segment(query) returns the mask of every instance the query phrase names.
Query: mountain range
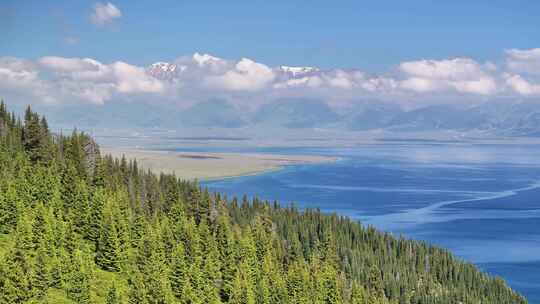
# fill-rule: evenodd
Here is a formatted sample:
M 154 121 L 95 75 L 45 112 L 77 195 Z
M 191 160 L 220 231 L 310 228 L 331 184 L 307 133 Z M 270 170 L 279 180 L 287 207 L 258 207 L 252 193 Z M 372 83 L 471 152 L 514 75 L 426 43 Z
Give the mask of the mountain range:
M 469 131 L 478 131 L 494 136 L 511 136 L 540 137 L 540 103 L 534 101 L 520 102 L 498 101 L 489 101 L 479 105 L 466 108 L 449 105 L 433 105 L 406 111 L 396 104 L 373 100 L 364 100 L 353 102 L 348 108 L 334 109 L 322 100 L 299 98 L 283 98 L 264 104 L 254 111 L 244 110 L 223 99 L 213 99 L 196 103 L 188 108 L 179 108 L 173 105 L 138 102 L 127 104 L 120 102 L 113 102 L 98 106 L 94 105 L 80 105 L 42 108 L 50 118 L 52 125 L 67 126 L 77 125 L 87 128 L 132 128 L 153 129 L 212 128 L 248 128 L 253 130 L 275 128 L 298 129 L 322 129 L 356 131 L 379 130 L 398 132 Z
M 325 100 L 310 98 L 278 98 L 266 102 L 254 109 L 244 109 L 232 100 L 212 98 L 196 102 L 188 108 L 162 102 L 109 102 L 102 105 L 75 105 L 49 106 L 36 109 L 48 115 L 51 124 L 63 127 L 79 126 L 85 128 L 129 128 L 177 130 L 186 128 L 221 129 L 243 128 L 255 131 L 281 128 L 292 129 L 319 129 L 355 131 L 383 130 L 389 132 L 433 132 L 442 131 L 475 132 L 492 136 L 507 136 L 540 137 L 540 100 L 490 100 L 471 106 L 465 106 L 461 103 L 432 105 L 408 110 L 402 108 L 398 103 L 378 100 L 362 99 L 350 100 L 347 107 L 331 107 Z M 179 63 L 158 62 L 146 68 L 146 73 L 165 81 L 174 81 L 190 66 Z M 280 66 L 274 69 L 277 76 L 286 79 L 300 80 L 307 76 L 322 75 L 321 73 L 332 73 L 337 71 L 325 71 L 311 67 L 296 67 Z M 206 55 L 195 54 L 192 59 L 193 63 L 201 65 L 219 63 L 221 59 Z

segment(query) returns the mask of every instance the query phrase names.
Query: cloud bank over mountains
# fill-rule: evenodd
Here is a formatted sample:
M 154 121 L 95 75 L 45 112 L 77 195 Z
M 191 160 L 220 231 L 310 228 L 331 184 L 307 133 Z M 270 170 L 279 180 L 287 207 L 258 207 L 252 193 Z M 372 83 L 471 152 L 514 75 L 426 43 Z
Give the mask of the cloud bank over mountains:
M 402 62 L 386 74 L 374 75 L 358 69 L 322 69 L 317 67 L 271 66 L 246 58 L 230 60 L 206 54 L 196 53 L 190 56 L 182 56 L 171 62 L 157 62 L 145 67 L 119 61 L 106 64 L 90 58 L 71 58 L 48 56 L 32 60 L 9 57 L 0 58 L 0 95 L 10 103 L 17 102 L 20 108 L 28 102 L 37 105 L 58 126 L 79 126 L 89 128 L 140 128 L 177 129 L 200 128 L 210 130 L 220 129 L 267 130 L 283 128 L 292 129 L 405 132 L 445 131 L 472 132 L 476 134 L 540 137 L 540 94 L 539 49 L 525 50 L 513 50 L 505 51 L 506 59 L 499 65 L 489 62 L 481 63 L 469 58 L 434 60 L 426 59 Z
M 465 58 L 458 58 L 447 60 L 425 60 L 406 62 L 400 64 L 399 68 L 407 77 L 399 83 L 401 88 L 421 93 L 425 92 L 440 91 L 453 91 L 464 94 L 491 95 L 495 94 L 497 90 L 496 68 L 493 64 L 489 63 L 482 65 L 471 59 Z
M 100 105 L 115 101 L 137 101 L 141 100 L 187 106 L 216 97 L 229 100 L 238 106 L 256 107 L 275 99 L 291 97 L 321 98 L 332 104 L 346 103 L 350 100 L 366 98 L 383 100 L 387 102 L 400 103 L 422 100 L 430 102 L 470 100 L 495 97 L 522 98 L 540 97 L 540 48 L 526 50 L 510 49 L 505 51 L 505 59 L 503 63 L 479 62 L 470 58 L 457 58 L 437 60 L 427 59 L 403 62 L 387 73 L 376 75 L 357 69 L 324 69 L 313 67 L 270 66 L 247 58 L 232 60 L 196 53 L 190 56 L 182 56 L 171 62 L 158 62 L 146 67 L 134 65 L 123 61 L 103 63 L 91 58 L 68 58 L 56 56 L 48 56 L 33 60 L 11 57 L 0 57 L 0 90 L 4 98 L 18 102 L 56 104 L 93 104 Z M 116 14 L 108 15 L 100 11 L 109 9 L 96 7 L 96 20 L 105 23 Z

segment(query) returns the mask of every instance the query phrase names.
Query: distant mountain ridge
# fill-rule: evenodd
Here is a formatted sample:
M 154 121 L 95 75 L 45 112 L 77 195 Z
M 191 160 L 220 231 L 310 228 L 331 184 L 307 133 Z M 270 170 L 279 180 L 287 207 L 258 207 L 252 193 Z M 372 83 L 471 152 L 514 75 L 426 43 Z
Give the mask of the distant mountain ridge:
M 479 105 L 466 108 L 450 105 L 433 105 L 407 111 L 395 104 L 376 100 L 361 100 L 354 102 L 346 109 L 334 109 L 322 100 L 302 98 L 281 98 L 264 104 L 253 111 L 245 110 L 226 100 L 215 99 L 199 102 L 187 108 L 180 108 L 174 105 L 142 103 L 140 102 L 127 104 L 119 102 L 108 103 L 102 106 L 84 105 L 40 109 L 48 114 L 53 124 L 68 125 L 77 125 L 87 127 L 125 127 L 179 129 L 192 127 L 207 128 L 235 128 L 266 129 L 270 128 L 309 129 L 320 128 L 325 129 L 354 131 L 385 130 L 390 132 L 463 131 L 478 131 L 497 136 L 517 136 L 540 137 L 540 102 L 532 101 L 519 102 L 499 101 L 490 101 Z M 173 72 L 177 69 L 164 66 L 161 70 Z
M 325 103 L 317 100 L 301 99 L 294 99 L 290 100 L 282 99 L 264 105 L 255 112 L 252 119 L 252 123 L 259 125 L 274 126 L 278 126 L 290 128 L 313 128 L 325 126 L 339 120 L 340 116 L 336 113 Z
M 302 129 L 303 128 L 318 128 L 355 131 L 384 130 L 392 132 L 461 131 L 478 131 L 497 136 L 523 136 L 540 137 L 540 100 L 515 101 L 505 100 L 487 101 L 479 105 L 467 107 L 448 104 L 427 106 L 406 111 L 394 103 L 377 100 L 352 100 L 348 108 L 335 110 L 323 100 L 304 98 L 279 98 L 264 104 L 254 111 L 244 111 L 223 100 L 204 101 L 184 110 L 168 109 L 162 118 L 152 119 L 157 115 L 141 115 L 134 113 L 133 117 L 146 116 L 142 120 L 132 121 L 138 126 L 152 126 L 157 128 L 204 127 L 229 128 L 246 127 Z M 181 61 L 173 62 L 157 62 L 148 67 L 146 72 L 152 76 L 165 81 L 175 81 L 192 64 L 199 66 L 210 66 L 224 62 L 222 59 L 205 54 L 195 53 L 185 64 Z M 306 81 L 311 77 L 323 76 L 339 72 L 339 70 L 322 70 L 316 67 L 288 66 L 282 65 L 273 69 L 277 77 L 283 81 L 280 85 Z M 96 119 L 89 117 L 82 120 L 90 123 Z

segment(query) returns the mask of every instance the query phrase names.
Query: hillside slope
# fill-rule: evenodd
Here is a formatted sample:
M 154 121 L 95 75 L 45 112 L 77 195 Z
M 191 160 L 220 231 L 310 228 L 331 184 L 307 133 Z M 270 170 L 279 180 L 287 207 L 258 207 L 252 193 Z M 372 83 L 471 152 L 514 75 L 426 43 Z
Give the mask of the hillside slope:
M 419 303 L 526 303 L 525 299 L 513 291 L 500 279 L 490 277 L 443 249 L 420 242 L 397 238 L 339 216 L 322 214 L 317 210 L 299 211 L 293 207 L 281 208 L 279 204 L 247 199 L 227 198 L 170 175 L 156 175 L 140 169 L 136 161 L 102 156 L 93 140 L 85 134 L 74 133 L 70 136 L 58 136 L 50 133 L 45 119 L 27 108 L 23 123 L 9 113 L 2 102 L 0 111 L 0 303 Z

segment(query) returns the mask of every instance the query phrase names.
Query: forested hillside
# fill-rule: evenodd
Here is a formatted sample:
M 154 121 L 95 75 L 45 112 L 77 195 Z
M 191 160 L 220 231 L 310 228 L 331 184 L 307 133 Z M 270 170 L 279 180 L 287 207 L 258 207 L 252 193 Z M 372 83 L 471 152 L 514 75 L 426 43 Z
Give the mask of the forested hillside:
M 69 136 L 50 133 L 46 119 L 28 109 L 22 121 L 9 112 L 3 102 L 0 106 L 0 303 L 284 303 L 526 303 L 525 299 L 508 288 L 502 280 L 489 277 L 443 249 L 389 235 L 361 225 L 344 217 L 322 214 L 317 210 L 300 211 L 292 207 L 280 207 L 278 203 L 225 197 L 200 188 L 196 183 L 180 180 L 172 175 L 157 175 L 139 168 L 135 160 L 117 159 L 101 155 L 95 142 L 87 135 L 75 132 Z

